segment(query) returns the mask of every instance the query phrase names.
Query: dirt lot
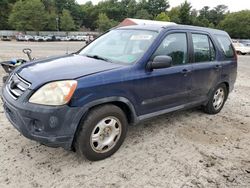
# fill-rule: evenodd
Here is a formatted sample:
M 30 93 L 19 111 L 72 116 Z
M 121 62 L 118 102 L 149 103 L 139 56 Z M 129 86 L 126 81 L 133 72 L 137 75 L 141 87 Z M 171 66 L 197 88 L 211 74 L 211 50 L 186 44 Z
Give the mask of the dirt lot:
M 205 114 L 198 109 L 177 112 L 161 116 L 154 119 L 129 128 L 126 140 L 118 152 L 106 160 L 95 162 L 83 160 L 74 153 L 58 148 L 50 148 L 25 138 L 16 131 L 4 116 L 2 107 L 0 103 L 0 187 L 92 187 L 208 187 L 250 187 L 250 56 L 240 56 L 239 61 L 238 78 L 234 90 L 231 94 L 223 110 L 219 114 L 214 116 Z M 31 46 L 35 55 L 44 56 L 65 53 L 67 46 L 71 52 L 81 47 L 82 43 L 32 43 L 0 42 L 0 59 L 7 59 L 20 55 L 19 51 L 25 46 Z M 4 75 L 2 69 L 0 75 Z

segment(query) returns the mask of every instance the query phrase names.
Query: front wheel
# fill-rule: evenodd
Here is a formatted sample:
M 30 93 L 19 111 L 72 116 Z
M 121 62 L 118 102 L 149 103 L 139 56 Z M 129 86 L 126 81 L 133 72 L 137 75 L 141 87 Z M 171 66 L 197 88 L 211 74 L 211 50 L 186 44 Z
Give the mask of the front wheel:
M 75 147 L 76 151 L 81 155 L 92 161 L 102 160 L 110 156 L 117 151 L 122 144 L 126 136 L 127 128 L 127 119 L 123 111 L 118 107 L 114 105 L 106 105 L 98 107 L 91 110 L 80 126 L 80 128 L 76 136 Z
M 216 114 L 220 112 L 223 107 L 228 95 L 228 91 L 225 85 L 226 84 L 221 84 L 217 86 L 212 93 L 207 104 L 204 107 L 204 111 L 209 114 Z

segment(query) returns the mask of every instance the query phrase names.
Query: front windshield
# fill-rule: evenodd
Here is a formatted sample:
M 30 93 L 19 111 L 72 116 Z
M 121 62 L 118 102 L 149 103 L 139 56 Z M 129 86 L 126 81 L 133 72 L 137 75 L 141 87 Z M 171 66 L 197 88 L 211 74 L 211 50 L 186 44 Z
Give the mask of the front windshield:
M 94 41 L 82 50 L 79 54 L 84 55 L 90 57 L 97 57 L 100 59 L 104 59 L 111 62 L 117 63 L 132 64 L 142 57 L 143 55 L 152 43 L 156 36 L 157 36 L 157 32 L 144 30 L 121 30 L 113 30 L 105 34 Z

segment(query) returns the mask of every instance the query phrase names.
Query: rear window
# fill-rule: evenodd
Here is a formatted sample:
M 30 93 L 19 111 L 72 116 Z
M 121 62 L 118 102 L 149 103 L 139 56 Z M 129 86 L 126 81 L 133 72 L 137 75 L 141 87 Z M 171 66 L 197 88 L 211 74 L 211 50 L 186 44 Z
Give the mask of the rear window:
M 215 59 L 215 50 L 213 45 L 210 39 L 207 35 L 201 34 L 192 34 L 192 37 L 194 49 L 194 54 L 195 62 L 203 62 L 214 61 Z
M 231 41 L 229 37 L 224 35 L 216 35 L 216 37 L 224 53 L 225 57 L 229 58 L 233 58 L 235 55 Z

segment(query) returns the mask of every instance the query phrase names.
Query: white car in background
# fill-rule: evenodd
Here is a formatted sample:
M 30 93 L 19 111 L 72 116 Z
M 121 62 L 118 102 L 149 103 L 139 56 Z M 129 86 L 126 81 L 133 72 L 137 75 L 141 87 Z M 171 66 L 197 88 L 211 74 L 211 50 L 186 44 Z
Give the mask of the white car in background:
M 47 36 L 43 36 L 43 40 L 46 41 L 53 41 L 53 36 L 51 35 Z
M 38 42 L 44 41 L 44 38 L 41 36 L 34 36 L 34 40 Z
M 34 41 L 34 40 L 33 36 L 29 35 L 25 35 L 19 34 L 20 35 L 16 35 L 16 40 L 19 41 Z
M 34 37 L 30 35 L 25 35 L 24 37 L 25 41 L 34 41 Z
M 88 38 L 88 36 L 83 36 L 85 35 L 81 36 L 76 36 L 76 39 L 79 41 L 86 41 Z
M 241 43 L 237 42 L 235 43 L 233 43 L 235 49 L 237 53 L 238 54 L 243 55 L 250 54 L 250 46 L 247 46 Z
M 65 37 L 61 37 L 61 41 L 71 41 L 72 39 L 72 38 L 68 36 L 63 36 Z

